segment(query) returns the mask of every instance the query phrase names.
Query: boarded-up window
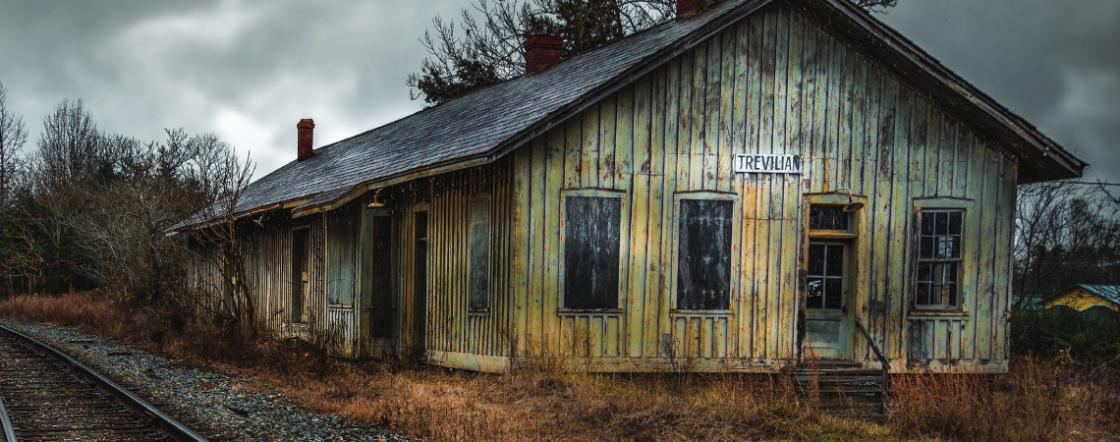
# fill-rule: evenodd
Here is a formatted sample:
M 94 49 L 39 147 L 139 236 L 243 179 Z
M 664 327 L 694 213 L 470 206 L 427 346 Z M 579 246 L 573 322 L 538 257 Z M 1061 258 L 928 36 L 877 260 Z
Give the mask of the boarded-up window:
M 372 230 L 371 295 L 370 305 L 371 333 L 374 338 L 387 338 L 392 337 L 393 323 L 393 305 L 392 277 L 393 273 L 392 220 L 391 216 L 373 216 Z
M 730 300 L 732 225 L 733 202 L 726 200 L 697 200 L 680 201 L 677 300 L 677 308 L 685 310 L 725 310 L 729 308 Z
M 343 209 L 338 211 L 327 213 L 326 249 L 327 259 L 327 278 L 328 300 L 331 305 L 352 306 L 356 287 L 355 272 L 357 260 L 357 239 L 358 227 L 356 221 L 356 211 Z
M 964 211 L 959 209 L 941 209 L 939 210 L 924 210 L 920 212 L 917 268 L 915 298 L 914 302 L 918 306 L 927 307 L 954 308 L 959 305 L 959 280 L 962 258 L 962 235 Z
M 468 236 L 469 256 L 469 309 L 476 311 L 487 309 L 489 305 L 490 282 L 489 277 L 490 272 L 491 202 L 490 195 L 485 194 L 474 197 L 471 201 L 469 212 L 469 232 Z
M 571 309 L 604 309 L 618 308 L 619 255 L 621 212 L 621 202 L 619 198 L 573 196 L 566 198 L 565 216 L 564 273 L 564 307 Z

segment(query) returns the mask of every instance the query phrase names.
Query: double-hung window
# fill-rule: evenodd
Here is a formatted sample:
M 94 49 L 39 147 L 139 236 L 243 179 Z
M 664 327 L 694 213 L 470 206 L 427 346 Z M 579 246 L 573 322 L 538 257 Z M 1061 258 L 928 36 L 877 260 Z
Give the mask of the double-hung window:
M 919 232 L 917 250 L 914 305 L 919 308 L 938 309 L 957 309 L 961 302 L 960 282 L 962 267 L 962 234 L 965 211 L 961 209 L 923 209 L 918 212 Z

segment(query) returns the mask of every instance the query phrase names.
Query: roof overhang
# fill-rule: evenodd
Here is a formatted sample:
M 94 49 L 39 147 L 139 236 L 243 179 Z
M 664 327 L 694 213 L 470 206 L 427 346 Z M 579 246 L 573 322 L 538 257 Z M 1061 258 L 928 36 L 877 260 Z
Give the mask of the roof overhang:
M 1023 119 L 983 93 L 897 32 L 847 0 L 788 0 L 791 5 L 847 38 L 928 95 L 948 112 L 952 113 L 1008 151 L 1018 159 L 1019 169 L 1018 183 L 1027 183 L 1079 177 L 1087 165 Z M 703 26 L 646 57 L 625 71 L 571 102 L 557 108 L 526 128 L 498 143 L 487 154 L 464 157 L 386 177 L 375 177 L 356 185 L 306 196 L 284 203 L 265 206 L 240 213 L 238 217 L 270 210 L 293 209 L 294 218 L 336 209 L 370 191 L 425 177 L 492 163 L 550 130 L 723 30 L 771 4 L 774 0 L 746 1 Z
M 1070 153 L 1031 124 L 976 88 L 902 35 L 860 8 L 845 0 L 792 0 L 800 9 L 817 18 L 818 23 L 829 27 L 847 37 L 921 90 L 926 91 L 934 101 L 1007 149 L 1020 160 L 1018 180 L 1020 184 L 1080 177 L 1087 164 Z

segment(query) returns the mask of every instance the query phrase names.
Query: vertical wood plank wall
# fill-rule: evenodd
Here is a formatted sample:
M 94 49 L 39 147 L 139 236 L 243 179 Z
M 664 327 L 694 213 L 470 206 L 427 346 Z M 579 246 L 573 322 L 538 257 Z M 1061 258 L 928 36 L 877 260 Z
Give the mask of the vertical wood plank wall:
M 383 191 L 394 217 L 395 328 L 398 357 L 414 346 L 416 295 L 413 285 L 416 210 L 428 211 L 428 288 L 424 346 L 432 363 L 461 368 L 499 371 L 513 362 L 558 358 L 591 370 L 772 370 L 798 360 L 799 270 L 803 257 L 806 193 L 852 193 L 867 203 L 860 213 L 854 252 L 854 310 L 898 371 L 921 366 L 941 371 L 990 372 L 1006 370 L 1011 233 L 1017 166 L 1010 156 L 908 84 L 904 77 L 866 57 L 844 39 L 790 8 L 771 7 L 709 39 L 492 165 L 423 179 Z M 293 220 L 276 213 L 265 216 L 263 228 L 245 222 L 243 243 L 258 319 L 280 333 L 306 332 L 291 326 L 291 229 L 309 226 L 312 329 L 341 325 L 345 351 L 372 354 L 357 309 L 368 305 L 363 273 L 369 260 L 369 194 L 342 208 Z M 565 190 L 596 189 L 622 192 L 620 310 L 598 312 L 562 312 L 562 203 Z M 674 310 L 677 198 L 691 191 L 735 195 L 731 309 L 717 313 Z M 971 200 L 964 241 L 963 309 L 959 314 L 917 314 L 910 305 L 915 200 L 935 197 Z M 468 218 L 470 198 L 482 191 L 492 194 L 490 307 L 485 313 L 468 311 Z M 805 169 L 802 175 L 733 174 L 735 154 L 804 154 Z M 200 246 L 190 265 L 197 290 L 221 293 L 210 250 Z M 867 344 L 853 335 L 856 360 L 877 367 Z M 347 302 L 328 305 L 328 291 Z
M 722 32 L 512 154 L 515 167 L 512 258 L 518 357 L 532 358 L 562 357 L 597 370 L 645 370 L 686 367 L 697 370 L 771 369 L 797 360 L 798 271 L 802 258 L 804 193 L 849 192 L 867 198 L 855 254 L 856 312 L 898 371 L 916 365 L 947 371 L 1000 371 L 1006 368 L 1011 226 L 1017 168 L 1013 159 L 909 85 L 907 81 L 802 14 L 787 8 L 771 8 Z M 574 188 L 623 191 L 621 313 L 561 314 L 561 194 Z M 697 191 L 732 193 L 738 196 L 732 308 L 728 313 L 675 312 L 672 307 L 676 194 Z M 966 198 L 976 203 L 967 220 L 962 314 L 921 315 L 910 310 L 913 201 L 927 197 Z M 803 175 L 734 174 L 731 163 L 735 153 L 803 154 L 807 160 Z M 854 337 L 857 360 L 877 366 L 865 342 Z
M 400 345 L 402 349 L 412 348 L 416 300 L 413 277 L 415 266 L 415 212 L 423 210 L 428 212 L 428 263 L 425 346 L 428 362 L 465 369 L 502 370 L 510 350 L 512 299 L 511 260 L 512 162 L 505 158 L 492 165 L 439 176 L 423 180 L 423 185 L 405 185 L 396 191 L 402 197 L 393 202 L 398 224 L 396 274 L 398 279 L 399 321 Z M 486 311 L 471 312 L 468 305 L 469 265 L 468 253 L 469 205 L 472 197 L 480 193 L 489 193 L 491 197 L 491 224 L 490 299 Z
M 305 335 L 309 328 L 320 328 L 327 320 L 325 257 L 324 252 L 324 228 L 323 217 L 319 215 L 293 220 L 282 214 L 276 213 L 262 217 L 263 228 L 251 222 L 239 222 L 239 244 L 242 248 L 248 288 L 253 301 L 256 321 L 267 329 L 283 335 Z M 292 296 L 294 288 L 292 270 L 292 228 L 308 227 L 309 270 L 311 283 L 310 320 L 306 327 L 292 325 Z M 214 306 L 221 305 L 225 290 L 218 267 L 217 251 L 215 247 L 198 246 L 194 251 L 190 267 L 192 288 Z

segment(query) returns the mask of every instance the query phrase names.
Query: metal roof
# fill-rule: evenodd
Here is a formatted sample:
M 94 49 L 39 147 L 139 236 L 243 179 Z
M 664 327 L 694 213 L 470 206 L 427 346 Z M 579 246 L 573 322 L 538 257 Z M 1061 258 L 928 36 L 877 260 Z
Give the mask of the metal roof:
M 1086 284 L 1078 284 L 1078 287 L 1117 305 L 1120 305 L 1120 285 L 1108 285 Z
M 776 0 L 726 0 L 693 17 L 671 21 L 561 62 L 548 70 L 491 86 L 421 111 L 394 122 L 314 150 L 314 157 L 289 163 L 247 186 L 237 205 L 237 214 L 295 206 L 300 210 L 329 205 L 349 195 L 403 179 L 423 171 L 446 171 L 488 163 L 545 131 L 723 29 Z M 1064 175 L 1077 176 L 1084 165 L 1018 117 L 998 105 L 990 105 L 986 97 L 886 26 L 846 0 L 783 0 L 795 5 L 823 10 L 832 15 L 845 18 L 876 42 L 875 49 L 906 55 L 902 61 L 928 73 L 936 72 L 936 80 L 950 91 L 980 109 L 981 116 L 989 115 L 993 126 L 1012 127 L 1005 136 L 1016 138 L 1065 168 Z M 172 231 L 207 221 L 197 214 L 173 227 Z

